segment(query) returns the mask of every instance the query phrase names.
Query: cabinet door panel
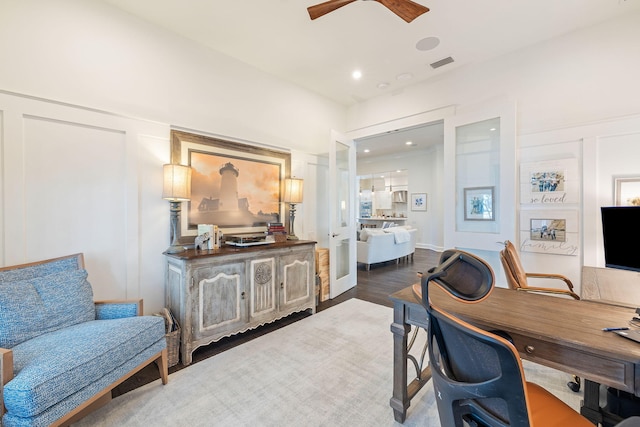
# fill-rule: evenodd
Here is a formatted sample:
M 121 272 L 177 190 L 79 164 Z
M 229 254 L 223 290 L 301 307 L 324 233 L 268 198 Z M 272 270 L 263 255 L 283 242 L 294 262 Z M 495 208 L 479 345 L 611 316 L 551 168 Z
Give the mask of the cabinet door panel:
M 250 308 L 250 315 L 251 319 L 255 319 L 265 315 L 272 315 L 276 310 L 277 301 L 276 296 L 276 282 L 275 261 L 274 257 L 250 260 L 249 266 L 250 288 L 251 301 Z
M 281 280 L 280 287 L 280 310 L 285 311 L 300 304 L 304 304 L 313 298 L 312 290 L 314 281 L 313 279 L 315 266 L 312 253 L 306 256 L 300 256 L 303 254 L 298 253 L 296 254 L 281 256 L 280 263 Z
M 217 266 L 199 268 L 194 271 L 194 290 L 193 288 L 194 305 L 197 309 L 195 314 L 197 318 L 193 319 L 194 334 L 196 338 L 209 335 L 208 331 L 215 330 L 218 334 L 234 328 L 247 321 L 246 310 L 246 302 L 244 288 L 245 275 L 244 268 L 244 263 L 237 263 Z

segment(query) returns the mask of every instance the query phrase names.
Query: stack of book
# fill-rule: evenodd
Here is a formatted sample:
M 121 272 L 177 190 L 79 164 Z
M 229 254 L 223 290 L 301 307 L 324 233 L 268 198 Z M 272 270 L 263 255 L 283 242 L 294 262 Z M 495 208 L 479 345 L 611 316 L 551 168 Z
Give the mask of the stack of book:
M 283 224 L 279 222 L 273 222 L 267 224 L 267 233 L 268 239 L 272 239 L 276 242 L 283 242 L 287 240 L 287 233 Z

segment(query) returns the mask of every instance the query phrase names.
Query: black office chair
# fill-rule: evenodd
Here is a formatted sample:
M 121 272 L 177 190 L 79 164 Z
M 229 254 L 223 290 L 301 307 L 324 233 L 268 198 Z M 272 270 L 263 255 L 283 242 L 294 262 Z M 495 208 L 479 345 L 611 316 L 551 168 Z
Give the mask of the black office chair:
M 439 265 L 422 276 L 421 283 L 414 286 L 414 291 L 420 298 L 428 313 L 429 323 L 429 354 L 436 397 L 441 424 L 448 427 L 477 426 L 515 427 L 524 426 L 551 427 L 557 426 L 594 427 L 588 420 L 540 386 L 526 381 L 520 357 L 514 345 L 504 336 L 482 330 L 431 304 L 428 295 L 429 284 L 438 286 L 455 299 L 464 303 L 477 303 L 488 297 L 494 285 L 494 273 L 487 263 L 473 255 L 459 250 L 447 250 L 442 254 Z

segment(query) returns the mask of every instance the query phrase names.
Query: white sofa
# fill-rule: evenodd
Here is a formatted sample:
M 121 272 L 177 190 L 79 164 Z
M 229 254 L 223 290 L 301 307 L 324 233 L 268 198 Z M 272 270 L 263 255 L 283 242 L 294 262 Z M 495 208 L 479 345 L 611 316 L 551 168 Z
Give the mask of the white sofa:
M 379 263 L 394 260 L 398 263 L 401 258 L 408 257 L 413 259 L 416 243 L 417 229 L 413 229 L 403 226 L 383 229 L 367 228 L 360 231 L 360 237 L 357 243 L 357 262 L 365 264 L 368 271 L 371 264 Z

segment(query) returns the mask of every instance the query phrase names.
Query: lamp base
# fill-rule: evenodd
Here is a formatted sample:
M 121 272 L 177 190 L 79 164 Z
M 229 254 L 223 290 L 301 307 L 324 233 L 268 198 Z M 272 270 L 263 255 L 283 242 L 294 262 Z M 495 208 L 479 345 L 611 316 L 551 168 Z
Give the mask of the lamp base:
M 165 252 L 169 254 L 181 253 L 182 252 L 186 251 L 185 247 L 181 245 L 171 245 Z
M 287 240 L 299 240 L 299 238 L 297 236 L 293 235 L 288 235 L 287 238 Z

